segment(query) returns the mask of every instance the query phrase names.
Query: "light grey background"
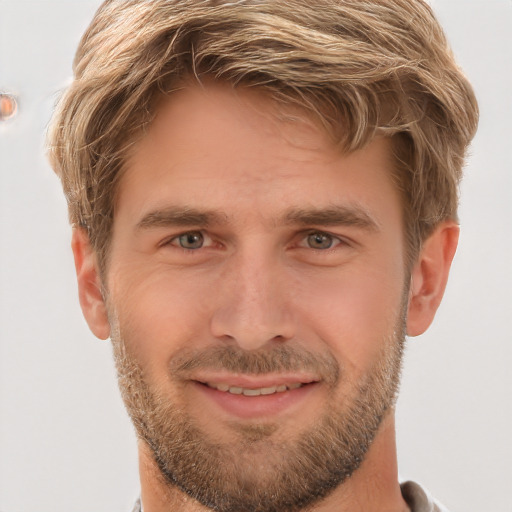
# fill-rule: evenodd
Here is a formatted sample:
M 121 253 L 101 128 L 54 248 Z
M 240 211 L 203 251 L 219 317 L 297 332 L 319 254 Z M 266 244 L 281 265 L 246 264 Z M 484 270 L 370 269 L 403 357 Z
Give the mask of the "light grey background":
M 0 125 L 0 508 L 1 512 L 128 512 L 138 489 L 135 439 L 118 395 L 108 342 L 97 341 L 89 332 L 79 310 L 64 199 L 59 184 L 43 157 L 43 134 L 58 92 L 70 79 L 73 50 L 100 0 L 0 0 L 0 88 L 19 95 L 19 116 Z M 512 129 L 512 2 L 508 0 L 436 0 L 432 1 L 460 62 L 474 84 L 481 108 L 480 130 L 473 145 L 462 190 L 461 214 L 462 236 L 446 296 L 435 323 L 426 335 L 410 340 L 398 410 L 399 467 L 402 477 L 419 480 L 454 512 L 512 512 L 510 490 L 512 450 L 511 435 L 512 354 L 510 320 L 512 316 Z

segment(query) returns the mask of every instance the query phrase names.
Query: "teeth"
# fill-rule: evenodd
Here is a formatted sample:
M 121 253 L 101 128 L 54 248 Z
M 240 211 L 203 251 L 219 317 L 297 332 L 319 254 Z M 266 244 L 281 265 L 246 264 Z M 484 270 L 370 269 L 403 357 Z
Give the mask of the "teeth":
M 285 385 L 281 385 L 263 388 L 258 388 L 254 389 L 231 386 L 225 383 L 207 383 L 208 387 L 224 392 L 228 392 L 232 394 L 248 396 L 252 396 L 269 395 L 276 393 L 281 393 L 290 390 L 298 389 L 304 384 L 297 382 Z
M 246 396 L 258 396 L 261 394 L 261 390 L 259 389 L 244 389 L 243 391 L 243 395 Z

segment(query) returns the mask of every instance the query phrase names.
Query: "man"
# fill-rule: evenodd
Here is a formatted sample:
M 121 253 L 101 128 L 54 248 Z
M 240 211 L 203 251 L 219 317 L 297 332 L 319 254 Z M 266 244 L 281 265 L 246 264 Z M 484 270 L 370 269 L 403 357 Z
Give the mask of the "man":
M 442 32 L 429 7 L 420 0 L 225 1 L 113 0 L 104 3 L 81 41 L 75 60 L 75 80 L 60 102 L 49 134 L 51 159 L 68 198 L 80 300 L 86 320 L 95 335 L 112 340 L 122 395 L 139 439 L 141 502 L 144 512 L 236 512 L 441 511 L 415 483 L 398 483 L 393 415 L 405 337 L 419 335 L 428 328 L 441 301 L 458 238 L 457 189 L 466 148 L 475 132 L 478 114 L 473 91 L 454 62 Z

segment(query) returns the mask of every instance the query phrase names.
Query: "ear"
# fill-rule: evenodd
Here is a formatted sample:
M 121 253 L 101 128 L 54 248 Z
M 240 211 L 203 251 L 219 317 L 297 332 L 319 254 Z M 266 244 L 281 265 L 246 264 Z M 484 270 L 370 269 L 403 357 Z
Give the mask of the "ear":
M 90 328 L 94 335 L 101 339 L 107 339 L 110 335 L 110 328 L 108 319 L 107 310 L 101 290 L 101 280 L 96 255 L 90 244 L 89 237 L 83 228 L 74 228 L 72 238 L 72 251 L 73 251 L 78 285 L 80 305 L 84 316 Z
M 459 226 L 453 221 L 445 221 L 437 227 L 430 237 L 423 244 L 418 259 L 412 271 L 409 299 L 407 326 L 407 335 L 416 336 L 422 334 L 430 325 L 441 302 L 447 282 L 450 268 L 457 246 L 459 234 Z

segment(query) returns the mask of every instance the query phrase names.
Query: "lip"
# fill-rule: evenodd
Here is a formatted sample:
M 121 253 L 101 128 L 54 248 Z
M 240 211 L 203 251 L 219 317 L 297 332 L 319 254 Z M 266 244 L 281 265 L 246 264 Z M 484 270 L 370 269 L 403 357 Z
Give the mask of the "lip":
M 311 377 L 284 376 L 272 377 L 229 376 L 219 376 L 212 376 L 206 379 L 195 380 L 191 381 L 198 393 L 208 402 L 219 408 L 230 416 L 240 419 L 251 419 L 275 417 L 295 407 L 299 406 L 320 386 L 320 382 Z M 264 394 L 256 396 L 247 396 L 243 394 L 234 394 L 228 391 L 222 391 L 210 386 L 206 383 L 225 383 L 232 387 L 242 388 L 251 390 L 285 385 L 289 384 L 294 385 L 302 384 L 303 386 L 271 394 Z

